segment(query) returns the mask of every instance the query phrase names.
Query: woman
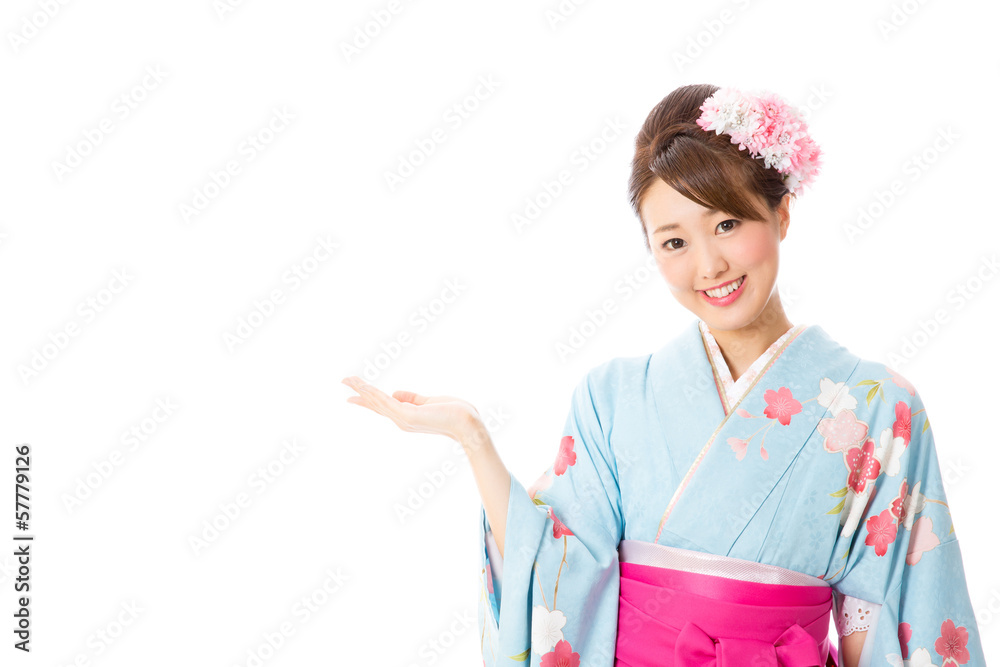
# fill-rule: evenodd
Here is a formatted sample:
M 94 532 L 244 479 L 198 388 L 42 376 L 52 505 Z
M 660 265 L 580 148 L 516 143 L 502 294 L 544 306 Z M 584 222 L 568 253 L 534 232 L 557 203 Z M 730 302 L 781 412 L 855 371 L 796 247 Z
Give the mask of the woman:
M 474 407 L 458 399 L 397 392 L 390 397 L 355 377 L 343 380 L 360 394 L 347 399 L 387 416 L 404 430 L 448 435 L 466 448 L 483 501 L 480 625 L 484 665 L 610 665 L 984 665 L 984 659 L 926 411 L 914 385 L 885 365 L 860 358 L 832 340 L 820 326 L 792 325 L 783 309 L 776 286 L 780 243 L 788 233 L 790 200 L 817 174 L 820 154 L 801 119 L 777 96 L 693 84 L 673 91 L 652 110 L 637 137 L 629 193 L 644 239 L 674 297 L 699 319 L 653 355 L 612 359 L 590 370 L 576 387 L 553 465 L 528 489 L 505 469 Z M 832 612 L 841 639 L 835 648 L 827 637 Z

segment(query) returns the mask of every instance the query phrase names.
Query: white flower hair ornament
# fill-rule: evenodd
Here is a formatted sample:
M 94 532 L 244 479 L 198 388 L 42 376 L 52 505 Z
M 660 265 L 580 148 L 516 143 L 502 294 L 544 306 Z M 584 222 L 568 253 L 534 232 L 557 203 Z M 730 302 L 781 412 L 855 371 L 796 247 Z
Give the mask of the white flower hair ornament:
M 695 121 L 702 129 L 731 135 L 731 143 L 738 143 L 741 150 L 747 149 L 752 157 L 763 159 L 766 168 L 775 168 L 782 175 L 786 187 L 794 194 L 813 182 L 821 164 L 821 151 L 809 135 L 807 125 L 796 110 L 778 95 L 767 92 L 757 94 L 745 93 L 733 88 L 720 88 L 701 105 L 702 115 Z

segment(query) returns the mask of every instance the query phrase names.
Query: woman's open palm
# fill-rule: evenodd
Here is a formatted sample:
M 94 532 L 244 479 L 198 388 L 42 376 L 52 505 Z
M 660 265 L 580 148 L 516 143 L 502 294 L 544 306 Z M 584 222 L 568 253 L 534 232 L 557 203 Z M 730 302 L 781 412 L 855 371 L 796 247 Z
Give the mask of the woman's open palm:
M 366 407 L 379 414 L 386 416 L 404 431 L 445 435 L 457 441 L 461 440 L 481 418 L 476 408 L 466 401 L 450 396 L 423 396 L 410 391 L 396 391 L 390 396 L 356 376 L 350 376 L 341 381 L 356 391 L 360 395 L 347 397 L 348 402 Z

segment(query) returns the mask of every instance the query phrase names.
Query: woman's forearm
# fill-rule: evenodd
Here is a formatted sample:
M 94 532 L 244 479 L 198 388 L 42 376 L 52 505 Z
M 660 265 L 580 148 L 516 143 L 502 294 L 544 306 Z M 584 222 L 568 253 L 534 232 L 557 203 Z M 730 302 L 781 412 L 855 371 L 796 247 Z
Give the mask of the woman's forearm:
M 504 553 L 504 541 L 511 480 L 509 472 L 503 463 L 484 425 L 477 423 L 471 430 L 468 435 L 460 440 L 471 465 L 482 500 L 483 506 L 501 557 Z

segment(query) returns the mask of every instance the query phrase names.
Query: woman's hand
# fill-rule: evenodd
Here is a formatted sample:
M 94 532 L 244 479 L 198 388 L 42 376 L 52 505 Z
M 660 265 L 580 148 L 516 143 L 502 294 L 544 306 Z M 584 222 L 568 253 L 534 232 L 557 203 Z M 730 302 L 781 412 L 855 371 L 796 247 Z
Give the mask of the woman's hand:
M 463 400 L 448 396 L 424 396 L 408 391 L 396 391 L 390 396 L 356 376 L 350 376 L 341 381 L 358 392 L 359 396 L 347 397 L 348 402 L 363 406 L 390 419 L 403 431 L 446 435 L 464 445 L 477 432 L 477 427 L 482 425 L 481 416 L 473 405 Z
M 509 504 L 511 477 L 499 456 L 476 408 L 466 401 L 448 396 L 427 397 L 407 391 L 397 391 L 389 396 L 354 375 L 341 380 L 360 394 L 346 398 L 348 402 L 364 406 L 391 419 L 403 431 L 446 435 L 460 443 L 469 459 L 498 550 L 502 557 L 504 550 L 507 508 Z

